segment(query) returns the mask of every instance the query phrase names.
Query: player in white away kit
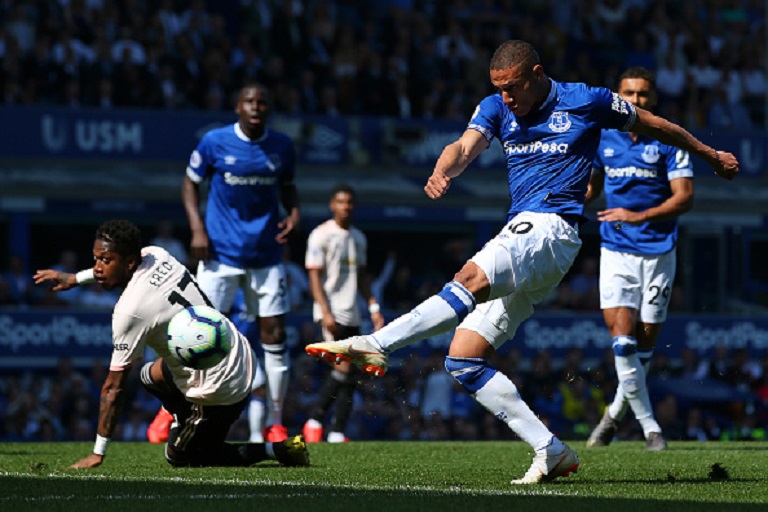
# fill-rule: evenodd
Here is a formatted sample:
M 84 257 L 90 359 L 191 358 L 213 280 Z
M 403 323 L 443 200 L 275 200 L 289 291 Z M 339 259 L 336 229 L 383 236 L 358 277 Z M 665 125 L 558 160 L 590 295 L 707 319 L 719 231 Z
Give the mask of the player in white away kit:
M 358 300 L 358 292 L 366 302 L 375 331 L 385 324 L 379 305 L 371 293 L 370 278 L 366 271 L 367 259 L 367 240 L 364 233 L 351 224 L 355 203 L 355 191 L 347 185 L 337 185 L 332 192 L 329 204 L 333 217 L 317 226 L 308 236 L 305 264 L 308 272 L 311 292 L 314 300 L 313 319 L 321 325 L 324 340 L 329 341 L 359 335 L 362 320 Z M 335 367 L 325 381 L 318 395 L 318 400 L 312 409 L 302 431 L 307 442 L 320 442 L 323 437 L 323 422 L 331 406 L 335 403 L 335 415 L 332 429 L 327 436 L 327 442 L 343 442 L 347 439 L 344 432 L 352 407 L 354 384 L 350 375 L 351 365 L 346 362 Z
M 688 152 L 635 133 L 606 130 L 602 135 L 586 200 L 587 204 L 598 197 L 605 189 L 606 209 L 599 212 L 601 239 L 600 296 L 605 322 L 612 336 L 619 384 L 613 401 L 586 443 L 588 447 L 607 446 L 615 435 L 619 423 L 630 406 L 643 429 L 646 440 L 646 448 L 653 451 L 665 450 L 667 446 L 659 425 L 654 418 L 646 382 L 646 375 L 658 336 L 666 317 L 676 269 L 677 217 L 692 209 L 694 192 L 692 163 Z M 656 104 L 655 76 L 645 68 L 630 68 L 619 77 L 618 94 L 625 100 L 643 109 L 651 110 Z
M 49 269 L 38 271 L 34 277 L 35 283 L 54 282 L 53 290 L 60 291 L 95 281 L 107 290 L 125 287 L 112 313 L 113 351 L 108 374 L 102 389 L 94 453 L 70 466 L 74 468 L 91 468 L 101 464 L 122 410 L 125 388 L 131 368 L 143 358 L 146 346 L 151 347 L 159 357 L 141 367 L 140 378 L 143 386 L 162 401 L 164 407 L 174 415 L 174 422 L 166 447 L 166 459 L 173 466 L 246 466 L 268 459 L 276 459 L 286 465 L 308 465 L 309 461 L 306 445 L 300 435 L 279 443 L 232 444 L 224 442 L 228 431 L 247 405 L 255 372 L 255 358 L 247 339 L 229 322 L 231 350 L 221 362 L 206 370 L 193 370 L 182 365 L 169 355 L 167 344 L 167 326 L 174 315 L 190 305 L 211 305 L 188 270 L 164 249 L 152 246 L 142 248 L 139 228 L 127 221 L 118 220 L 104 223 L 97 229 L 93 248 L 94 268 L 71 274 Z
M 295 154 L 293 143 L 288 136 L 267 128 L 271 99 L 269 91 L 261 84 L 248 84 L 241 89 L 236 109 L 238 119 L 237 123 L 207 132 L 191 155 L 182 189 L 183 202 L 192 233 L 191 248 L 192 259 L 200 262 L 197 274 L 198 282 L 215 307 L 224 312 L 230 311 L 238 289 L 243 290 L 248 315 L 257 318 L 264 356 L 267 396 L 270 407 L 268 424 L 263 430 L 265 440 L 276 442 L 287 438 L 287 431 L 283 424 L 283 407 L 290 369 L 290 358 L 286 346 L 285 315 L 290 309 L 285 270 L 282 261 L 283 245 L 299 226 L 300 218 L 298 195 L 294 184 Z M 262 439 L 264 403 L 260 393 L 255 392 L 248 411 L 252 442 Z M 210 181 L 204 222 L 200 212 L 199 186 L 205 179 Z M 289 215 L 281 219 L 280 203 Z
M 534 306 L 553 290 L 569 269 L 581 245 L 578 229 L 601 129 L 608 128 L 633 131 L 665 141 L 695 153 L 709 162 L 718 174 L 730 180 L 739 170 L 735 156 L 715 151 L 678 126 L 632 105 L 608 90 L 575 83 L 559 83 L 547 77 L 535 50 L 524 41 L 506 41 L 495 51 L 490 64 L 490 79 L 499 92 L 482 100 L 462 136 L 444 149 L 424 190 L 433 200 L 447 193 L 450 184 L 496 137 L 500 140 L 506 156 L 511 203 L 505 227 L 455 275 L 443 290 L 374 334 L 336 342 L 311 344 L 306 349 L 309 354 L 327 361 L 350 360 L 372 375 L 382 375 L 387 369 L 388 353 L 418 340 L 457 328 L 446 358 L 446 369 L 478 402 L 506 424 L 536 451 L 532 464 L 523 477 L 512 482 L 516 484 L 533 484 L 564 476 L 577 469 L 580 461 L 574 451 L 555 437 L 522 400 L 513 382 L 488 364 L 488 360 L 499 346 L 513 337 L 519 325 L 532 314 Z

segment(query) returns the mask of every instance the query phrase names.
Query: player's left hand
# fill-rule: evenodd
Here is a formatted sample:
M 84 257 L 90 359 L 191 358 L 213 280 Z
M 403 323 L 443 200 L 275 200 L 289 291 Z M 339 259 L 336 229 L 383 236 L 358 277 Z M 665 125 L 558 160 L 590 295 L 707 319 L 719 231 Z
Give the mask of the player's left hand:
M 432 199 L 437 199 L 443 196 L 448 190 L 452 180 L 442 172 L 435 170 L 428 180 L 426 185 L 424 188 L 425 193 Z
M 373 325 L 374 331 L 378 331 L 380 329 L 384 326 L 385 322 L 384 318 L 381 312 L 377 312 L 375 313 L 371 313 L 371 318 Z
M 600 222 L 618 222 L 636 225 L 646 221 L 642 212 L 636 212 L 622 208 L 612 208 L 597 212 L 597 217 Z
M 288 241 L 290 236 L 293 232 L 297 230 L 300 221 L 298 214 L 293 214 L 286 217 L 278 223 L 278 227 L 279 231 L 276 237 L 276 241 L 282 244 Z
M 721 151 L 717 151 L 717 160 L 712 164 L 715 174 L 727 180 L 732 180 L 740 172 L 738 159 L 732 153 Z
M 71 469 L 93 468 L 101 465 L 103 461 L 104 456 L 93 453 L 68 467 Z
M 54 283 L 50 290 L 55 291 L 65 291 L 78 285 L 74 274 L 62 272 L 50 269 L 46 269 L 44 270 L 39 270 L 34 274 L 33 279 L 35 284 L 38 285 L 45 282 L 50 282 Z

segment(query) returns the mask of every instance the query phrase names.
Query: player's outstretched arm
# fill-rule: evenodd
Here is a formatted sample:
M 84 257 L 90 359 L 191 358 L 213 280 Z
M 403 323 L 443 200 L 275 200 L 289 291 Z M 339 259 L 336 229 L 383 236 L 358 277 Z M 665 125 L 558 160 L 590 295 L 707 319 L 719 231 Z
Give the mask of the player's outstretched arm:
M 33 276 L 34 283 L 37 285 L 48 282 L 49 283 L 53 283 L 50 290 L 57 291 L 66 291 L 78 285 L 75 274 L 63 272 L 51 269 L 45 269 L 43 270 L 38 270 Z
M 638 117 L 631 131 L 656 139 L 663 143 L 683 149 L 699 156 L 708 162 L 718 176 L 731 181 L 739 172 L 739 161 L 733 154 L 723 151 L 718 151 L 702 142 L 680 126 L 641 108 L 636 108 Z
M 97 430 L 97 438 L 93 453 L 68 467 L 76 469 L 98 467 L 103 461 L 105 456 L 108 443 L 117 425 L 123 406 L 125 385 L 130 371 L 130 365 L 121 371 L 110 371 L 102 387 Z
M 481 133 L 475 130 L 466 130 L 458 140 L 446 146 L 438 159 L 432 174 L 424 188 L 426 194 L 433 199 L 441 197 L 447 192 L 452 179 L 460 175 L 473 160 L 483 151 L 489 147 L 489 143 Z

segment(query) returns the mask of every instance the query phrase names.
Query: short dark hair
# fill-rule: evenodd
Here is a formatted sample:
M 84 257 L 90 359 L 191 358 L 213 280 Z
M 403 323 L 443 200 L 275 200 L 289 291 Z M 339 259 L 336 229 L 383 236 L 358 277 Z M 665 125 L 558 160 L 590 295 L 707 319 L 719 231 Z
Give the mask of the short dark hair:
M 523 65 L 527 65 L 531 70 L 535 65 L 540 64 L 539 55 L 530 43 L 520 40 L 510 40 L 501 44 L 495 51 L 490 62 L 490 70 L 502 70 Z
M 269 102 L 271 103 L 272 97 L 271 91 L 267 86 L 260 82 L 254 81 L 247 82 L 241 87 L 237 97 L 238 102 L 246 90 L 251 88 L 260 90 L 266 95 Z
M 354 189 L 349 185 L 345 183 L 340 183 L 335 185 L 333 189 L 331 195 L 332 199 L 336 194 L 341 193 L 346 193 L 350 195 L 353 199 L 356 197 L 356 193 Z
M 109 220 L 100 225 L 97 229 L 95 235 L 95 240 L 103 240 L 112 244 L 112 250 L 122 256 L 128 257 L 131 256 L 141 257 L 142 242 L 140 229 L 136 225 L 129 221 L 125 220 Z
M 624 79 L 643 79 L 649 82 L 652 91 L 656 91 L 656 81 L 654 73 L 646 68 L 638 66 L 627 68 L 620 76 L 617 83 L 619 86 Z

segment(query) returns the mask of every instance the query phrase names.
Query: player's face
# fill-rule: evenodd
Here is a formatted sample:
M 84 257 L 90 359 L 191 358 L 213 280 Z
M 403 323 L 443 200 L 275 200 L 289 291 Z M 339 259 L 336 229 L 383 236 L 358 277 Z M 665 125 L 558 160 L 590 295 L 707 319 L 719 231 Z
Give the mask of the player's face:
M 332 198 L 329 205 L 331 211 L 337 224 L 347 227 L 351 222 L 352 215 L 355 207 L 354 197 L 347 192 L 337 192 Z
M 652 110 L 656 103 L 656 97 L 651 84 L 648 80 L 641 78 L 624 78 L 619 85 L 618 93 L 623 99 L 645 110 Z
M 265 128 L 265 124 L 270 114 L 270 100 L 268 92 L 258 87 L 248 87 L 242 91 L 236 108 L 236 112 L 239 117 L 239 123 L 241 127 L 246 134 L 250 134 L 255 133 L 259 134 L 263 132 Z
M 527 65 L 522 65 L 500 70 L 490 70 L 491 81 L 501 95 L 503 101 L 507 108 L 517 116 L 525 116 L 542 103 L 546 92 L 544 85 L 545 76 L 541 65 L 537 64 L 532 69 Z
M 97 239 L 94 242 L 93 250 L 94 264 L 93 268 L 96 281 L 106 290 L 111 290 L 118 287 L 123 287 L 129 282 L 136 267 L 136 263 L 133 258 L 128 258 L 117 253 L 112 250 L 112 244 L 108 241 Z

